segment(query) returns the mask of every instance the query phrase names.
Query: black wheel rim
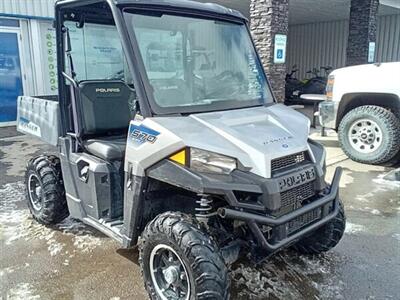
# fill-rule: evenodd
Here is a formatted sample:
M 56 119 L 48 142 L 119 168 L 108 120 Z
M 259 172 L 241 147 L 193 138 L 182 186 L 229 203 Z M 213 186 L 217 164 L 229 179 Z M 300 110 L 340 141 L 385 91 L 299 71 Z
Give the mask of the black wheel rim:
M 189 299 L 190 293 L 190 284 L 187 270 L 182 260 L 177 253 L 172 247 L 161 244 L 154 247 L 151 253 L 149 265 L 154 288 L 159 297 L 163 300 L 169 300 L 174 299 L 184 300 Z
M 28 181 L 28 189 L 29 199 L 33 208 L 37 211 L 41 211 L 43 203 L 42 202 L 42 190 L 41 183 L 39 179 L 36 174 L 30 174 Z

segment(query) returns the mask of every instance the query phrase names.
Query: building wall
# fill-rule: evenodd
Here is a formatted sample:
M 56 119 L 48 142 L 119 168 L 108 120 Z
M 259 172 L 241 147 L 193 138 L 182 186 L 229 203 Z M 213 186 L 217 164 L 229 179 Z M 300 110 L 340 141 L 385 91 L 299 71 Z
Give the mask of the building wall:
M 47 18 L 53 18 L 54 14 L 54 4 L 56 0 L 0 0 L 0 14 L 15 15 L 19 15 L 36 17 Z
M 382 17 L 379 19 L 377 31 L 377 61 L 379 62 L 400 61 L 400 14 L 396 15 L 393 15 Z
M 346 60 L 346 52 L 349 22 L 346 20 L 325 22 L 289 26 L 287 67 L 289 71 L 295 63 L 299 69 L 297 77 L 301 79 L 311 77 L 305 73 L 315 67 L 326 66 L 331 66 L 336 69 L 345 66 Z M 380 62 L 400 61 L 400 14 L 396 15 L 381 16 L 378 21 L 375 61 Z

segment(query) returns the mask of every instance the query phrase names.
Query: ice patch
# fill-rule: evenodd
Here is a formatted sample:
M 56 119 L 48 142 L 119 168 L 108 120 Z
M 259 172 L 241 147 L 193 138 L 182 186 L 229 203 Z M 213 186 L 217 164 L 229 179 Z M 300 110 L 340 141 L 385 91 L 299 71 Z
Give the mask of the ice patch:
M 388 174 L 382 174 L 377 177 L 379 178 L 373 179 L 373 183 L 374 182 L 380 185 L 382 189 L 387 190 L 399 190 L 400 192 L 400 182 L 398 181 L 394 181 L 385 179 L 385 176 Z
M 348 222 L 346 224 L 345 233 L 350 234 L 355 234 L 359 232 L 363 232 L 366 231 L 366 227 L 362 225 L 355 224 Z
M 381 174 L 376 178 L 372 180 L 374 184 L 370 186 L 369 190 L 371 190 L 369 192 L 364 194 L 358 195 L 356 196 L 356 200 L 361 202 L 365 202 L 376 203 L 380 199 L 377 199 L 377 195 L 380 193 L 396 191 L 398 191 L 398 195 L 397 199 L 400 199 L 400 182 L 398 181 L 392 181 L 384 179 L 385 175 L 386 174 Z M 372 210 L 371 213 L 376 214 L 381 214 L 380 212 L 376 210 Z
M 28 283 L 19 283 L 16 287 L 11 289 L 7 292 L 6 299 L 13 300 L 29 300 L 40 299 L 40 295 L 35 295 L 31 285 Z

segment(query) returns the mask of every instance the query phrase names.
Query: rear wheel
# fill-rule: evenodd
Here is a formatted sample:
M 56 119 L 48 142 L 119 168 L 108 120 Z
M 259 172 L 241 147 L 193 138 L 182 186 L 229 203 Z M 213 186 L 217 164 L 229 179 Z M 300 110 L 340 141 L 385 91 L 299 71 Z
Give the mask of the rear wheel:
M 400 150 L 400 121 L 394 113 L 384 108 L 376 106 L 361 106 L 350 111 L 342 120 L 339 127 L 339 141 L 342 148 L 348 157 L 355 161 L 371 164 L 383 164 L 393 159 Z
M 216 245 L 208 235 L 204 233 L 192 218 L 186 214 L 168 212 L 157 217 L 147 225 L 139 241 L 139 259 L 146 288 L 151 299 L 160 299 L 164 300 L 175 299 L 189 300 L 196 299 L 229 299 L 229 282 L 227 269 Z
M 331 221 L 318 229 L 310 235 L 302 239 L 293 246 L 295 250 L 303 254 L 318 254 L 329 251 L 337 245 L 343 236 L 345 229 L 346 224 L 346 220 L 344 210 L 341 201 L 339 201 L 339 212 L 337 216 Z
M 28 206 L 34 219 L 41 223 L 46 225 L 51 224 L 55 224 L 62 221 L 69 215 L 62 178 L 60 162 L 58 158 L 54 156 L 39 156 L 29 161 L 27 167 L 25 178 L 26 189 Z

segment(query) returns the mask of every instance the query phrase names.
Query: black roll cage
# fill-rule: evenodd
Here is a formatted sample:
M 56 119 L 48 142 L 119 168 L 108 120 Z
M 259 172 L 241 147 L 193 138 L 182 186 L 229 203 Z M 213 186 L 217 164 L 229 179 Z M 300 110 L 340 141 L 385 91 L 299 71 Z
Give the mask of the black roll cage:
M 68 134 L 73 135 L 79 132 L 78 128 L 74 128 L 74 122 L 69 114 L 71 104 L 73 109 L 78 109 L 79 106 L 73 105 L 67 97 L 67 91 L 68 87 L 64 81 L 72 79 L 66 77 L 64 72 L 66 68 L 64 56 L 65 54 L 64 35 L 65 29 L 63 23 L 67 20 L 72 20 L 67 17 L 68 10 L 72 12 L 77 9 L 89 6 L 90 10 L 85 10 L 85 14 L 90 15 L 91 12 L 101 12 L 105 9 L 109 9 L 111 13 L 108 20 L 105 18 L 94 20 L 100 24 L 115 24 L 120 38 L 123 50 L 129 69 L 131 73 L 140 108 L 141 115 L 144 117 L 151 117 L 155 115 L 150 106 L 150 98 L 147 92 L 152 89 L 148 81 L 146 75 L 143 62 L 139 55 L 134 55 L 139 52 L 139 47 L 136 41 L 131 40 L 131 35 L 123 17 L 123 9 L 153 10 L 165 12 L 178 15 L 187 15 L 213 19 L 219 19 L 225 21 L 244 24 L 249 32 L 248 20 L 238 12 L 215 5 L 215 10 L 209 7 L 205 8 L 203 4 L 187 1 L 170 0 L 164 1 L 153 0 L 153 1 L 138 0 L 134 1 L 128 0 L 62 0 L 55 3 L 55 23 L 56 35 L 58 68 L 59 98 L 61 117 L 61 132 L 63 136 Z M 272 91 L 270 83 L 264 71 L 264 73 L 269 89 Z M 261 62 L 261 60 L 256 50 L 257 59 Z M 78 112 L 74 111 L 71 115 L 76 116 Z M 82 20 L 73 20 L 78 23 Z M 274 95 L 272 100 L 275 102 Z M 252 39 L 253 46 L 255 46 Z

